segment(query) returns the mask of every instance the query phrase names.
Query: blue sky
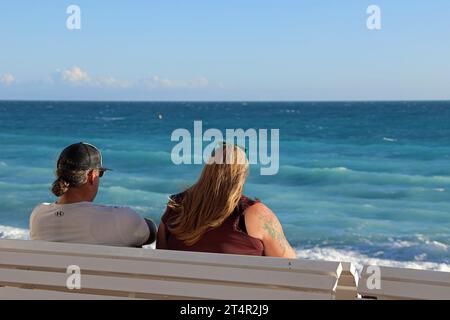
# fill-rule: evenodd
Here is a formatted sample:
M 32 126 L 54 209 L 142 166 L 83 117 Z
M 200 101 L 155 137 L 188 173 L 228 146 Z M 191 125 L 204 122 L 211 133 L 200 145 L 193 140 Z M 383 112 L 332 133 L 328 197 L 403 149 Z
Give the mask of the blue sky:
M 83 0 L 65 1 L 43 0 L 39 2 L 17 0 L 0 2 L 0 99 L 113 100 L 371 100 L 450 99 L 450 0 L 418 1 L 408 0 L 341 0 L 288 0 L 207 0 L 87 1 Z M 81 30 L 67 30 L 66 25 L 66 7 L 76 3 L 81 9 Z M 382 30 L 367 30 L 367 7 L 373 3 L 381 8 Z

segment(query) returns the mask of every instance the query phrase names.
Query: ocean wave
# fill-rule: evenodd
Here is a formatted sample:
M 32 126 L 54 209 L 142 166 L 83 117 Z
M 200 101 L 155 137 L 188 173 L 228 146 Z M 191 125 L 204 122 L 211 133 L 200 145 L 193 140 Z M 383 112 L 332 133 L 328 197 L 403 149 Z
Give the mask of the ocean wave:
M 402 185 L 407 186 L 430 187 L 442 189 L 444 185 L 450 186 L 450 176 L 429 176 L 411 175 L 391 173 L 379 173 L 354 170 L 344 167 L 316 168 L 306 168 L 290 165 L 280 166 L 280 170 L 277 176 L 282 181 L 305 185 L 310 184 L 334 184 L 357 183 L 357 182 L 376 185 Z
M 52 176 L 53 172 L 52 168 L 44 167 L 31 166 L 17 165 L 12 165 L 8 166 L 5 162 L 4 165 L 0 164 L 1 173 L 8 175 L 12 177 L 24 176 L 34 176 L 32 177 L 41 176 Z
M 144 199 L 149 197 L 152 196 L 161 196 L 162 193 L 158 192 L 154 192 L 149 190 L 144 190 L 132 188 L 131 187 L 129 188 L 121 186 L 110 186 L 106 187 L 103 187 L 103 192 L 107 192 L 113 194 L 129 196 L 133 195 L 136 196 L 140 196 Z
M 444 263 L 440 263 L 425 261 L 420 261 L 420 257 L 418 257 L 413 261 L 401 261 L 371 257 L 354 250 L 339 249 L 328 247 L 324 248 L 318 247 L 315 247 L 306 249 L 298 248 L 297 251 L 298 258 L 304 259 L 332 261 L 352 262 L 360 273 L 364 265 L 374 265 L 391 267 L 406 268 L 440 271 L 450 272 L 450 265 Z
M 96 117 L 97 120 L 102 120 L 108 122 L 118 121 L 122 121 L 126 119 L 125 117 Z
M 160 193 L 161 194 L 172 194 L 180 191 L 185 189 L 190 186 L 192 182 L 186 179 L 179 179 L 175 177 L 171 176 L 166 177 L 162 178 L 147 176 L 146 177 L 134 175 L 133 176 L 129 175 L 119 176 L 117 177 L 111 178 L 109 186 L 112 187 L 121 187 L 127 190 L 123 191 L 132 193 L 136 190 L 139 191 Z
M 300 114 L 301 112 L 301 110 L 295 109 L 282 109 L 281 108 L 280 113 L 295 114 Z
M 145 168 L 150 165 L 154 165 L 163 164 L 169 166 L 171 165 L 171 152 L 158 150 L 153 150 L 149 147 L 146 149 L 131 150 L 129 149 L 103 149 L 103 153 L 104 157 L 108 156 L 109 159 L 114 159 L 116 163 L 125 163 L 131 166 L 141 168 Z
M 156 212 L 161 212 L 165 206 L 167 202 L 167 198 L 169 194 L 163 193 L 157 190 L 152 191 L 150 190 L 142 190 L 134 188 L 130 188 L 119 186 L 108 186 L 102 188 L 102 196 L 109 200 L 107 202 L 111 204 L 127 204 L 133 207 L 148 207 L 149 204 L 153 204 L 154 207 L 160 209 Z
M 46 190 L 48 189 L 50 185 L 49 183 L 41 184 L 23 184 L 7 182 L 0 181 L 0 190 L 5 191 L 12 191 L 16 192 L 21 191 L 31 191 L 42 190 Z
M 417 237 L 418 241 L 422 243 L 432 249 L 438 250 L 449 251 L 449 245 L 443 243 L 438 241 L 432 240 L 431 240 L 427 237 L 421 234 L 417 234 L 419 235 L 414 235 Z
M 17 228 L 8 226 L 0 225 L 0 239 L 9 239 L 24 240 L 28 240 L 29 238 L 29 230 L 27 229 Z

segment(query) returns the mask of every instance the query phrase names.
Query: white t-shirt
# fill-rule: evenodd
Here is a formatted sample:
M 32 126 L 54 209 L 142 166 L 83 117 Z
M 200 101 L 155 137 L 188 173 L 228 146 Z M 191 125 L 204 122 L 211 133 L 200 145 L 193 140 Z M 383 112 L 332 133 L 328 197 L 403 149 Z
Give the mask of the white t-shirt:
M 135 247 L 143 245 L 149 237 L 150 233 L 148 226 L 144 219 L 137 213 L 129 208 L 98 205 L 88 202 L 82 202 L 78 203 L 68 204 L 44 203 L 37 206 L 33 211 L 30 218 L 30 240 L 37 240 L 76 243 L 92 244 Z

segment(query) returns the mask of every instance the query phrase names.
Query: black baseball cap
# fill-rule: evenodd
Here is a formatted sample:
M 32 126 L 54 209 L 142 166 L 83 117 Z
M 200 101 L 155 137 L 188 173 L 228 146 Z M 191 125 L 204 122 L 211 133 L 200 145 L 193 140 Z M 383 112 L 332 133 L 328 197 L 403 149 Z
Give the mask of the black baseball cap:
M 83 142 L 73 144 L 65 148 L 60 155 L 57 164 L 57 169 L 74 170 L 72 171 L 82 170 L 86 170 L 97 169 L 101 171 L 106 171 L 111 169 L 103 167 L 102 160 L 102 156 L 100 152 L 96 147 L 91 144 Z

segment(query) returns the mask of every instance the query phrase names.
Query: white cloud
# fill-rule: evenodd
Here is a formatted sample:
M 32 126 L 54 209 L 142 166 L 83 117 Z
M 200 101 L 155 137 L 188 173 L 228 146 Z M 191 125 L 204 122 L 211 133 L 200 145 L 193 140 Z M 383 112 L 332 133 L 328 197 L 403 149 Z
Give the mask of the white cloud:
M 73 84 L 87 84 L 91 83 L 91 78 L 88 74 L 88 73 L 84 71 L 80 68 L 76 66 L 72 67 L 72 68 L 60 71 L 60 75 L 62 79 L 62 80 Z
M 210 84 L 208 79 L 204 77 L 200 77 L 188 80 L 173 80 L 155 75 L 150 78 L 142 80 L 142 83 L 145 87 L 153 89 L 162 88 L 174 89 L 177 88 L 203 88 L 209 86 Z
M 110 76 L 104 77 L 93 77 L 86 71 L 79 67 L 75 66 L 68 69 L 61 70 L 57 70 L 55 76 L 51 80 L 58 82 L 66 83 L 77 86 L 101 87 L 120 88 L 128 88 L 133 86 L 133 82 L 118 79 Z
M 0 82 L 7 86 L 11 85 L 15 80 L 14 76 L 12 74 L 6 73 L 8 74 L 3 74 L 0 78 Z
M 94 81 L 96 85 L 101 86 L 116 88 L 128 88 L 133 86 L 133 83 L 129 81 L 117 79 L 113 77 L 104 77 L 97 79 Z
M 87 89 L 91 88 L 96 89 L 113 89 L 120 90 L 133 89 L 133 92 L 143 92 L 150 90 L 154 92 L 158 91 L 162 91 L 191 90 L 208 88 L 209 89 L 223 89 L 224 85 L 221 82 L 217 83 L 212 83 L 205 77 L 201 76 L 189 79 L 170 79 L 156 75 L 140 80 L 126 80 L 107 75 L 92 75 L 88 71 L 77 66 L 63 69 L 58 69 L 52 74 L 41 80 L 41 84 L 46 85 L 69 86 Z M 3 77 L 0 77 L 2 83 L 9 84 L 15 80 L 10 74 L 7 78 L 5 74 Z

